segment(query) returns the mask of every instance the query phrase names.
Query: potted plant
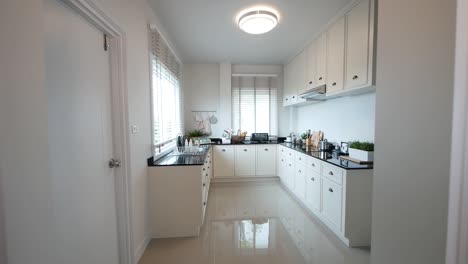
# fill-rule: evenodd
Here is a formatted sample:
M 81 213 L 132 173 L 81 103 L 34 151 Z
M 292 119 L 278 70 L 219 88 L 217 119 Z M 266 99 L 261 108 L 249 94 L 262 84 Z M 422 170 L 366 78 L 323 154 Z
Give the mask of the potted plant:
M 357 160 L 366 161 L 373 161 L 374 157 L 374 143 L 368 142 L 355 141 L 350 143 L 349 148 L 349 157 Z
M 204 137 L 208 136 L 207 135 L 204 131 L 200 130 L 196 130 L 198 129 L 187 132 L 186 136 L 189 141 L 193 139 L 193 140 L 198 139 Z

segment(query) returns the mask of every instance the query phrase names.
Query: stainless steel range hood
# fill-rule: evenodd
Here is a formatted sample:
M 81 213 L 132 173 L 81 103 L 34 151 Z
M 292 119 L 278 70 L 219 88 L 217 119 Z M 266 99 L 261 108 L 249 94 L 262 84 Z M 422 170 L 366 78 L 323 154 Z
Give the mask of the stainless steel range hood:
M 325 101 L 326 99 L 326 84 L 324 84 L 319 86 L 318 86 L 308 90 L 305 92 L 299 95 L 299 97 L 307 100 L 308 101 Z

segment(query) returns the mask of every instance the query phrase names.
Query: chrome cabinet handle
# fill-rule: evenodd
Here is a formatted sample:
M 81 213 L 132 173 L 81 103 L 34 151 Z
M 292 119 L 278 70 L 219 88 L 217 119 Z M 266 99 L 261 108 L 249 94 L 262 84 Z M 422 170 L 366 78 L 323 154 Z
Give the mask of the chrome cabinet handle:
M 247 150 L 248 149 L 244 149 L 245 153 Z
M 288 165 L 291 167 L 291 164 Z
M 309 80 L 309 84 L 312 84 L 314 82 L 310 81 Z
M 203 187 L 207 186 L 205 185 L 207 184 L 203 183 Z
M 319 80 L 322 80 L 324 78 L 320 77 L 319 76 Z
M 316 164 L 312 163 L 312 167 L 315 167 L 315 165 Z
M 204 201 L 203 206 L 206 206 L 206 202 L 205 203 Z
M 353 79 L 354 80 L 358 79 L 358 76 L 357 75 L 353 76 L 352 80 Z
M 327 189 L 330 191 L 328 192 L 333 192 L 333 189 L 331 188 Z
M 332 86 L 336 86 L 336 84 L 338 83 L 334 82 L 333 81 Z
M 299 160 L 302 160 L 302 158 L 299 158 Z
M 221 150 L 224 152 L 227 150 L 223 149 Z
M 207 169 L 203 168 L 203 172 L 204 171 Z
M 208 176 L 208 174 L 205 175 Z
M 269 151 L 269 149 L 265 149 L 265 151 Z
M 333 176 L 334 175 L 332 171 L 331 172 L 330 170 L 329 175 Z
M 313 177 L 310 178 L 312 179 L 310 180 L 315 181 L 315 178 Z
M 299 173 L 301 173 L 301 170 L 298 170 Z

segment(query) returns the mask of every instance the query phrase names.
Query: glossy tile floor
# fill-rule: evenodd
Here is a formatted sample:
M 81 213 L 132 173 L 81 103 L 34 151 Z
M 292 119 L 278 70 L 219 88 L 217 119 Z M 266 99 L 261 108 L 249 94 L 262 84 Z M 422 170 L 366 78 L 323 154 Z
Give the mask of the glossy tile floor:
M 337 238 L 317 219 L 310 215 L 281 187 L 279 182 L 260 183 L 212 184 L 210 191 L 206 219 L 199 237 L 166 239 L 153 239 L 138 264 L 174 263 L 213 264 L 255 263 L 260 264 L 266 263 L 291 264 L 309 263 L 328 264 L 368 264 L 370 253 L 368 249 L 349 249 Z

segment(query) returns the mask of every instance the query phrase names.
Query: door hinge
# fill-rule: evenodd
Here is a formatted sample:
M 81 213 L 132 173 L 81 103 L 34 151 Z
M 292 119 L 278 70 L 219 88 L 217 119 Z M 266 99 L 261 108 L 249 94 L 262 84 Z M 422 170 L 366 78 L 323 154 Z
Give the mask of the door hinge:
M 109 42 L 108 36 L 105 34 L 104 35 L 104 49 L 106 52 L 109 48 L 110 47 Z

